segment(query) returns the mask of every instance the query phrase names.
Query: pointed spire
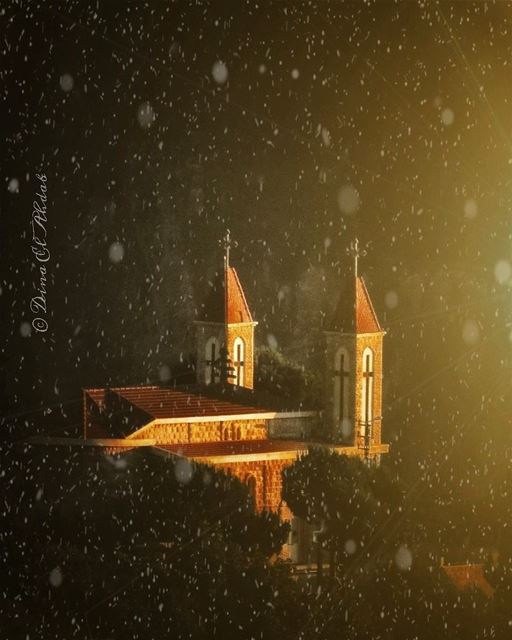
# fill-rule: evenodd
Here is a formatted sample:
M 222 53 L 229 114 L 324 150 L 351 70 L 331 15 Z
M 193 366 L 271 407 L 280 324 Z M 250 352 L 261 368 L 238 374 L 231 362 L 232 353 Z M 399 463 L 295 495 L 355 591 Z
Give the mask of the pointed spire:
M 361 249 L 357 237 L 351 243 L 347 253 L 354 258 L 354 277 L 345 280 L 345 288 L 339 300 L 331 326 L 332 330 L 347 333 L 373 333 L 382 331 L 363 278 L 358 273 L 358 262 L 360 257 L 364 257 L 367 253 L 365 249 Z
M 224 252 L 224 263 L 222 271 L 217 274 L 202 313 L 201 320 L 226 324 L 236 323 L 253 322 L 253 318 L 235 268 L 230 265 L 230 251 L 232 247 L 236 247 L 237 243 L 231 239 L 229 228 L 220 243 Z

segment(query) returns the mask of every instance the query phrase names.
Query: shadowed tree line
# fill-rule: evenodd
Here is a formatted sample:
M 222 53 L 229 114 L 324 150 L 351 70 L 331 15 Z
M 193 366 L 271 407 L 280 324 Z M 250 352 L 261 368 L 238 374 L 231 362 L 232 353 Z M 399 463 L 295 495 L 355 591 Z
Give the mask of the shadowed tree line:
M 454 469 L 451 465 L 438 471 L 433 482 L 417 486 L 415 494 L 398 478 L 392 475 L 390 467 L 370 465 L 355 457 L 341 456 L 324 448 L 314 447 L 283 472 L 283 496 L 294 513 L 305 520 L 316 529 L 317 592 L 316 611 L 324 610 L 325 620 L 318 628 L 321 637 L 334 638 L 337 630 L 346 629 L 346 638 L 467 638 L 504 637 L 510 628 L 510 608 L 512 604 L 512 547 L 509 536 L 505 535 L 512 512 L 509 498 L 512 488 L 512 474 L 504 468 L 484 478 L 475 473 L 471 485 L 458 469 L 459 487 L 454 486 Z M 489 599 L 482 589 L 471 585 L 463 592 L 457 592 L 441 568 L 442 564 L 484 564 L 484 577 L 495 593 Z M 328 561 L 328 576 L 322 565 Z
M 319 538 L 327 560 L 335 567 L 318 588 L 316 579 L 296 578 L 289 563 L 276 558 L 289 530 L 274 514 L 257 514 L 246 486 L 212 468 L 157 456 L 144 449 L 111 456 L 89 449 L 14 446 L 0 449 L 4 494 L 0 531 L 1 553 L 1 624 L 10 639 L 31 637 L 100 639 L 111 638 L 248 638 L 405 639 L 506 637 L 511 602 L 508 558 L 512 550 L 505 535 L 485 571 L 496 595 L 487 600 L 478 589 L 459 593 L 447 580 L 431 552 L 432 540 L 442 540 L 447 549 L 459 547 L 463 532 L 473 534 L 472 549 L 478 544 L 479 531 L 461 526 L 457 536 L 439 521 L 433 496 L 413 511 L 408 507 L 406 491 L 385 467 L 368 467 L 360 461 L 315 448 L 286 470 L 284 496 L 294 511 L 322 532 Z M 508 517 L 507 497 L 511 480 L 507 481 L 493 504 L 479 510 L 481 528 L 504 528 Z M 441 507 L 446 521 L 462 515 L 463 503 Z M 405 515 L 397 532 L 392 514 Z
M 172 461 L 141 450 L 114 457 L 86 449 L 19 447 L 3 448 L 1 467 L 7 480 L 1 530 L 3 599 L 0 607 L 8 637 L 75 638 L 147 638 L 269 637 L 278 627 L 299 629 L 299 618 L 291 608 L 296 587 L 282 564 L 274 560 L 286 537 L 288 528 L 272 513 L 255 514 L 247 488 L 236 480 L 206 467 L 193 466 L 184 460 Z

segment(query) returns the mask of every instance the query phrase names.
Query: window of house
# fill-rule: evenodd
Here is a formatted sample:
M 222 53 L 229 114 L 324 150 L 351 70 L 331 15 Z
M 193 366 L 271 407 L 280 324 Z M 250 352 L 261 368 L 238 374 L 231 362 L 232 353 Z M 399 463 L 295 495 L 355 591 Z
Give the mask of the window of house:
M 234 382 L 235 386 L 243 386 L 245 378 L 245 345 L 243 340 L 239 337 L 237 337 L 234 342 L 233 350 L 234 354 L 233 363 L 235 375 Z
M 361 405 L 361 434 L 365 435 L 368 427 L 369 427 L 373 418 L 373 406 L 374 356 L 373 351 L 368 347 L 364 349 L 362 356 Z
M 218 383 L 220 380 L 218 363 L 220 354 L 219 341 L 214 337 L 210 337 L 206 343 L 205 348 L 205 384 Z
M 348 418 L 349 412 L 349 359 L 347 350 L 342 347 L 335 353 L 334 374 L 334 408 L 336 420 L 340 425 L 344 418 Z
M 250 495 L 251 495 L 253 499 L 255 504 L 256 504 L 256 490 L 257 488 L 256 479 L 253 475 L 249 475 L 246 479 L 246 483 L 249 489 Z

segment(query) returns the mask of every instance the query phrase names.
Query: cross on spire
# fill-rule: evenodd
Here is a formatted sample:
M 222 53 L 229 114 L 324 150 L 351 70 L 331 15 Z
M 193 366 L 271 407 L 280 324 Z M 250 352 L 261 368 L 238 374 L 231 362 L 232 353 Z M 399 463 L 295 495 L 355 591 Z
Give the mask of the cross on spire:
M 347 252 L 354 258 L 354 269 L 355 277 L 358 278 L 358 263 L 359 257 L 363 257 L 367 254 L 366 250 L 359 248 L 359 242 L 356 236 L 355 240 L 350 243 L 350 247 Z
M 226 232 L 221 242 L 221 244 L 224 250 L 224 254 L 225 268 L 229 267 L 230 257 L 230 252 L 231 248 L 239 246 L 237 242 L 232 240 L 230 230 L 226 228 Z
M 229 229 L 227 229 L 225 235 L 223 239 L 223 246 L 225 253 L 225 263 L 226 267 L 229 267 L 230 250 L 232 246 L 232 243 Z

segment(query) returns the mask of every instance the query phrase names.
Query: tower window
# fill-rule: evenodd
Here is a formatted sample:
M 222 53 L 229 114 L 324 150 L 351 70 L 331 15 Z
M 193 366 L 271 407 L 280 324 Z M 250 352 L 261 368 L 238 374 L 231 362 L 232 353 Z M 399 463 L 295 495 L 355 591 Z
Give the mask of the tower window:
M 256 499 L 257 485 L 256 478 L 252 475 L 248 475 L 246 478 L 246 483 L 248 487 L 251 496 L 255 504 L 256 504 Z
M 368 429 L 371 427 L 371 423 L 373 419 L 373 400 L 374 366 L 374 355 L 372 350 L 368 347 L 364 349 L 362 356 L 362 366 L 361 413 L 361 435 L 366 435 Z
M 347 350 L 344 348 L 340 348 L 335 355 L 334 372 L 334 410 L 336 422 L 340 425 L 344 418 L 348 418 L 349 412 L 349 359 Z
M 239 337 L 237 337 L 234 342 L 233 349 L 234 354 L 233 363 L 235 376 L 234 377 L 234 384 L 237 386 L 243 386 L 245 378 L 245 345 L 243 340 Z
M 220 354 L 219 343 L 215 337 L 208 338 L 205 348 L 205 384 L 217 383 L 220 381 L 219 368 L 219 358 Z

